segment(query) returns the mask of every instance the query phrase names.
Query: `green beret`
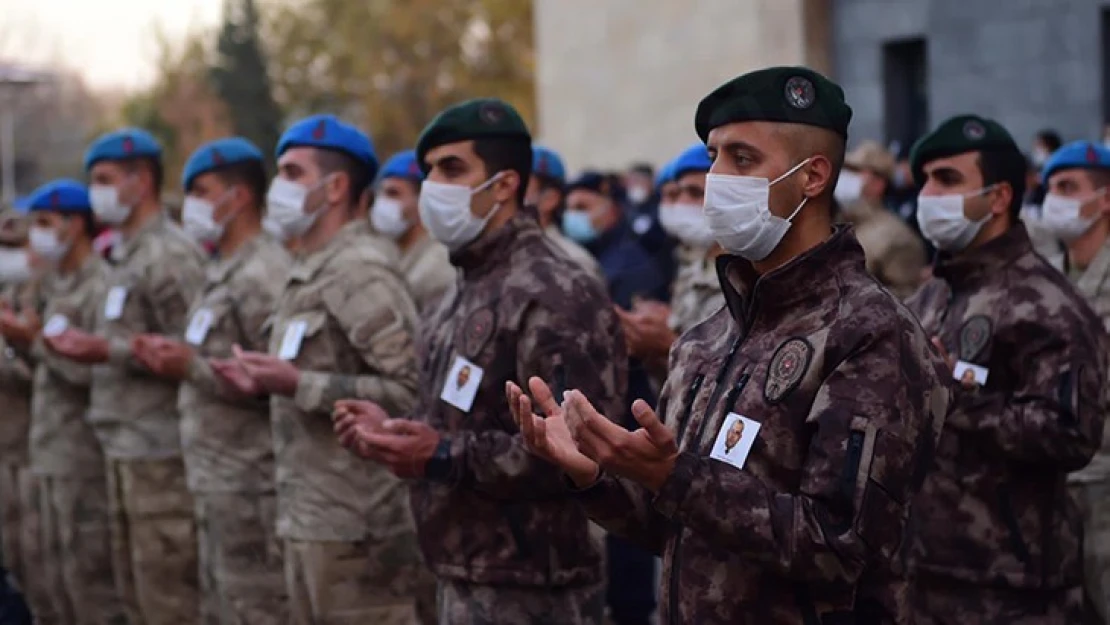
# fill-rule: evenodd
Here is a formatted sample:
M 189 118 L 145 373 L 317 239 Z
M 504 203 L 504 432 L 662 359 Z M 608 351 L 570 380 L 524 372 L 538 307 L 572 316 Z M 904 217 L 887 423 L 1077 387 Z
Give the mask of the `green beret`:
M 852 111 L 845 101 L 842 88 L 815 71 L 802 67 L 773 67 L 742 75 L 720 86 L 699 103 L 695 117 L 695 128 L 699 137 L 706 143 L 710 130 L 727 124 L 750 121 L 764 121 L 803 124 L 832 130 L 846 139 Z
M 471 140 L 491 138 L 518 138 L 530 144 L 532 139 L 529 130 L 518 112 L 508 103 L 496 98 L 483 98 L 470 100 L 452 106 L 440 112 L 424 129 L 418 139 L 416 147 L 417 160 L 421 168 L 427 173 L 427 167 L 424 161 L 427 152 L 436 147 L 448 144 Z
M 931 161 L 968 152 L 995 151 L 1010 151 L 1020 155 L 1020 150 L 1008 131 L 996 121 L 973 115 L 961 115 L 949 119 L 941 124 L 937 129 L 918 140 L 912 148 L 910 155 L 910 164 L 915 181 L 921 185 L 925 179 L 924 166 Z

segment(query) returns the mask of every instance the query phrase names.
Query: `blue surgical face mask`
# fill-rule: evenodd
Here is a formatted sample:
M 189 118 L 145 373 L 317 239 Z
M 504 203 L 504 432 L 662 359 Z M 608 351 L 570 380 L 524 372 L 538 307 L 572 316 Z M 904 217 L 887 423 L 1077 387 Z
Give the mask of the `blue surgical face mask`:
M 563 213 L 562 222 L 562 226 L 564 231 L 569 238 L 581 244 L 585 244 L 595 240 L 599 235 L 597 229 L 592 225 L 589 212 L 568 210 Z

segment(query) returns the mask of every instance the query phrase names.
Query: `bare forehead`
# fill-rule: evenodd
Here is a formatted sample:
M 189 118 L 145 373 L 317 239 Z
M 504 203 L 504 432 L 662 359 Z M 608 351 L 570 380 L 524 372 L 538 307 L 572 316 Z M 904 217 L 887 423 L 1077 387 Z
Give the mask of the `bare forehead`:
M 1069 184 L 1077 186 L 1083 186 L 1090 181 L 1089 170 L 1078 168 L 1072 168 L 1053 172 L 1049 179 L 1049 185 Z
M 437 146 L 428 150 L 424 157 L 425 165 L 429 166 L 433 166 L 438 162 L 448 158 L 454 158 L 465 161 L 468 161 L 477 159 L 477 155 L 474 150 L 474 140 L 464 141 Z
M 740 144 L 748 145 L 766 151 L 773 149 L 776 142 L 775 130 L 776 124 L 760 121 L 746 121 L 722 125 L 710 131 L 706 143 L 708 149 L 719 150 Z
M 308 146 L 288 148 L 278 159 L 278 167 L 284 167 L 288 165 L 297 165 L 303 168 L 315 166 L 316 149 Z
M 978 173 L 979 159 L 979 153 L 973 151 L 950 156 L 943 157 L 932 160 L 923 165 L 924 172 L 927 173 L 948 169 L 957 171 L 966 174 Z

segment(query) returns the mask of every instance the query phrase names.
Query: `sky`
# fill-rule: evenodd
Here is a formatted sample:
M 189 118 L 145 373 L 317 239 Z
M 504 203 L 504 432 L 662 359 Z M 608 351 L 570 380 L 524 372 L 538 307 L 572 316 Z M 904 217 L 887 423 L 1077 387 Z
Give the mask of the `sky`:
M 0 0 L 0 59 L 30 64 L 62 64 L 78 71 L 92 88 L 137 89 L 153 81 L 156 50 L 156 29 L 161 28 L 171 40 L 179 39 L 192 30 L 218 24 L 224 0 Z

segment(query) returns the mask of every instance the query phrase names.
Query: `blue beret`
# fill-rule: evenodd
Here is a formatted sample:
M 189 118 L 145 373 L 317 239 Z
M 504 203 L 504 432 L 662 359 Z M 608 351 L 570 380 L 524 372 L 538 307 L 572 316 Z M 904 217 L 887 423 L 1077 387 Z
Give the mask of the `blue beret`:
M 1099 144 L 1083 140 L 1070 143 L 1057 150 L 1045 163 L 1042 170 L 1042 184 L 1046 184 L 1052 174 L 1060 170 L 1076 168 L 1087 169 L 1110 169 L 1110 150 Z
M 655 185 L 656 191 L 660 190 L 662 186 L 670 182 L 674 182 L 676 178 L 675 173 L 675 166 L 677 159 L 670 161 L 661 167 L 656 176 Z M 704 146 L 702 146 L 703 150 L 704 152 Z
M 46 211 L 80 213 L 91 214 L 91 204 L 87 188 L 79 182 L 67 179 L 61 179 L 46 183 L 31 193 L 25 200 L 27 210 L 31 212 L 38 211 Z
M 310 116 L 295 123 L 287 129 L 280 139 L 275 152 L 279 158 L 286 150 L 296 147 L 312 147 L 342 152 L 369 166 L 372 176 L 376 173 L 379 165 L 373 144 L 369 136 L 354 126 L 344 122 L 330 114 Z
M 685 150 L 673 161 L 669 165 L 671 168 L 671 175 L 674 180 L 681 178 L 684 174 L 694 172 L 708 172 L 712 165 L 712 162 L 709 156 L 705 145 L 700 142 L 691 146 Z
M 247 139 L 239 137 L 231 137 L 216 140 L 203 145 L 192 154 L 184 167 L 182 180 L 183 190 L 188 191 L 192 183 L 198 176 L 228 165 L 249 161 L 263 162 L 264 158 L 260 149 Z
M 144 130 L 136 128 L 126 128 L 102 135 L 93 142 L 85 154 L 85 172 L 89 171 L 97 162 L 104 160 L 121 160 L 140 157 L 161 159 L 162 149 L 158 142 L 151 134 Z
M 533 159 L 532 174 L 540 175 L 554 180 L 560 184 L 565 184 L 566 180 L 566 173 L 564 164 L 561 158 L 555 151 L 548 148 L 537 145 L 532 145 Z
M 386 161 L 379 174 L 379 180 L 390 178 L 397 178 L 408 179 L 417 182 L 422 181 L 424 176 L 422 171 L 416 159 L 416 154 L 414 150 L 407 150 L 395 154 Z

